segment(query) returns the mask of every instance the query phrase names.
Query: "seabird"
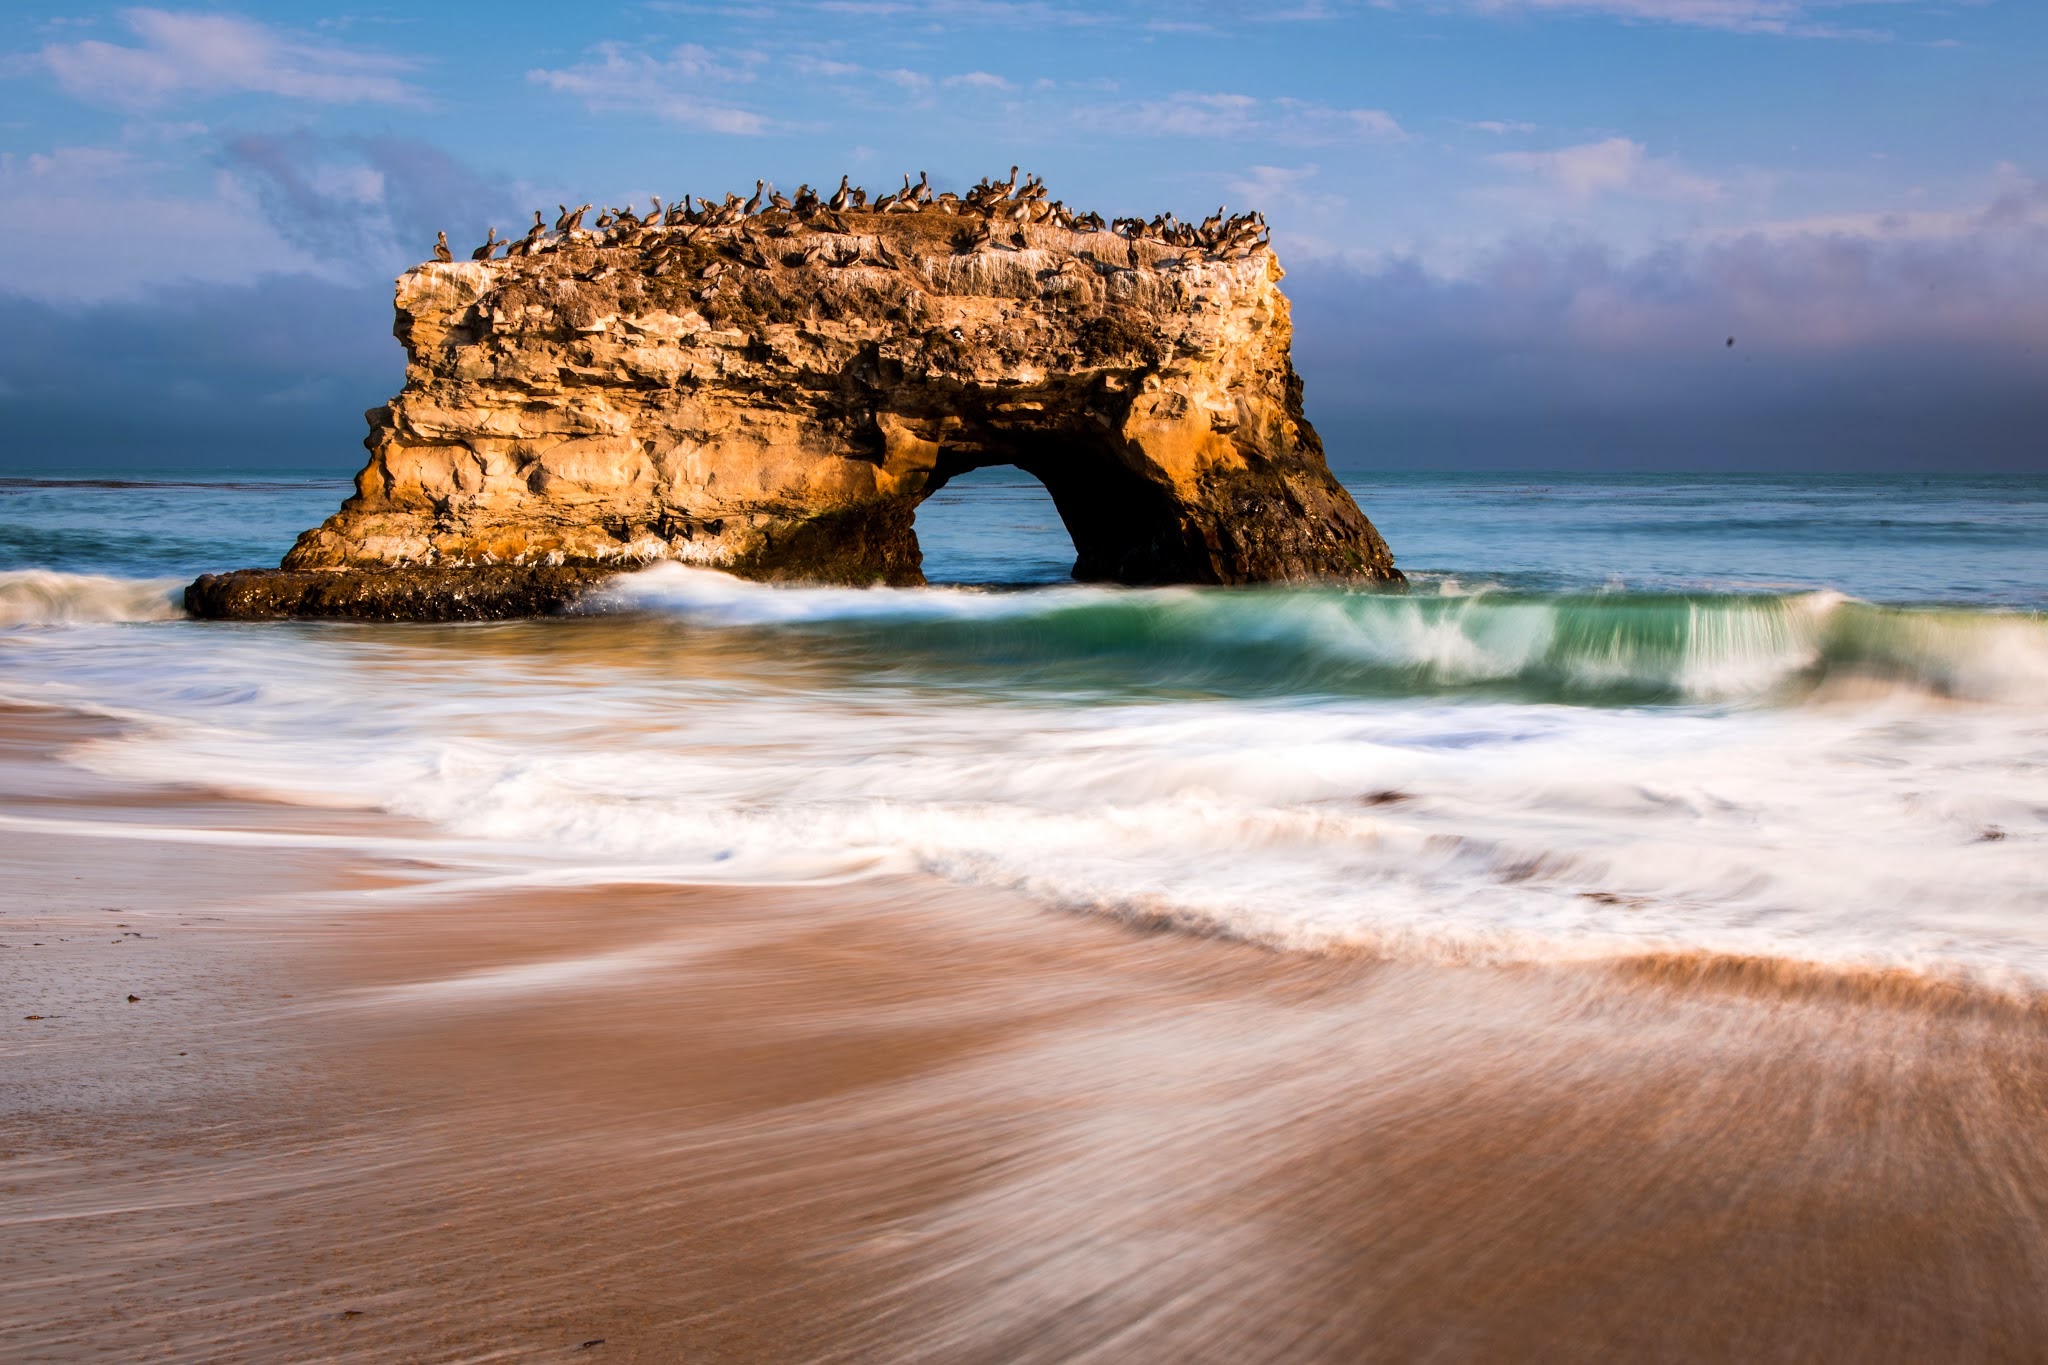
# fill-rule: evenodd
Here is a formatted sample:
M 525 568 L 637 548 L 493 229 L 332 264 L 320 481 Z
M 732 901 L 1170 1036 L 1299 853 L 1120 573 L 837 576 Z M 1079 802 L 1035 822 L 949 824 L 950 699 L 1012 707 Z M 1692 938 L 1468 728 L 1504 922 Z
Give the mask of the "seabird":
M 471 259 L 479 261 L 486 260 L 490 258 L 498 244 L 495 235 L 495 227 L 491 226 L 488 230 L 486 242 L 472 252 Z
M 766 181 L 756 179 L 756 193 L 744 203 L 741 216 L 751 217 L 759 211 L 763 201 Z
M 433 250 L 434 259 L 439 262 L 447 263 L 453 260 L 452 253 L 447 242 L 445 231 L 438 231 L 437 240 Z
M 571 226 L 571 213 L 566 205 L 558 204 L 560 214 L 554 225 L 556 232 L 566 232 Z
M 851 196 L 849 185 L 849 177 L 843 174 L 840 185 L 835 193 L 829 198 L 828 207 L 835 213 L 843 211 L 847 206 Z

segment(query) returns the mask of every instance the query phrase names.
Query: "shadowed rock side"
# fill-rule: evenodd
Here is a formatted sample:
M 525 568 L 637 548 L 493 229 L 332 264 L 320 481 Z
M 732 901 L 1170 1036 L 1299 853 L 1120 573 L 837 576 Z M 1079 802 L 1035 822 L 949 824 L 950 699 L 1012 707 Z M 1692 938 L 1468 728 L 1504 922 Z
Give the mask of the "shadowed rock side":
M 724 224 L 572 231 L 515 258 L 423 264 L 398 279 L 396 333 L 409 354 L 404 391 L 369 416 L 371 458 L 341 511 L 297 542 L 270 585 L 195 586 L 190 605 L 202 615 L 305 614 L 375 614 L 376 584 L 341 593 L 304 573 L 436 570 L 390 600 L 389 615 L 415 616 L 424 597 L 473 580 L 472 606 L 496 593 L 510 615 L 536 602 L 530 579 L 502 580 L 493 565 L 626 569 L 666 558 L 772 581 L 920 584 L 915 507 L 954 476 L 985 465 L 1016 464 L 1046 485 L 1076 546 L 1075 578 L 1132 584 L 1401 579 L 1384 542 L 1328 470 L 1290 361 L 1291 326 L 1278 263 L 1262 239 L 1211 249 L 1053 223 L 1009 222 L 972 231 L 949 212 L 770 212 Z

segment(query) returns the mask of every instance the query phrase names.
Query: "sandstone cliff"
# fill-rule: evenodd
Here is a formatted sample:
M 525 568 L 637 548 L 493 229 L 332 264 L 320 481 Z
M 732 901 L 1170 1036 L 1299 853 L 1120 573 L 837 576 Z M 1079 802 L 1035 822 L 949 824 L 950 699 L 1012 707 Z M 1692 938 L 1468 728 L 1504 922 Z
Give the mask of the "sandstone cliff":
M 1399 580 L 1384 542 L 1328 471 L 1289 358 L 1291 327 L 1277 259 L 1255 236 L 1216 250 L 1046 222 L 980 226 L 929 207 L 919 212 L 765 213 L 722 225 L 571 231 L 513 259 L 425 263 L 398 279 L 396 334 L 409 356 L 403 392 L 370 415 L 369 461 L 340 512 L 299 539 L 282 566 L 292 571 L 631 566 L 668 558 L 765 579 L 914 584 L 923 581 L 912 518 L 919 502 L 961 472 L 1013 463 L 1045 483 L 1077 548 L 1076 578 L 1133 583 L 1233 583 L 1320 578 Z M 280 580 L 268 590 L 289 611 L 293 589 Z M 216 590 L 216 614 L 244 614 Z

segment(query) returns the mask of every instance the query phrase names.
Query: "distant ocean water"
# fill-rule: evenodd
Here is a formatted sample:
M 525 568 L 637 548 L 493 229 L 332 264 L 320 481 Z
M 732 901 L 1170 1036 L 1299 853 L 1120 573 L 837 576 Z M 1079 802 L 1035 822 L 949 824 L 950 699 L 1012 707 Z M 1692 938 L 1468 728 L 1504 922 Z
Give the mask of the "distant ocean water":
M 1404 595 L 1309 588 L 1123 590 L 1067 584 L 1071 550 L 1043 490 L 1015 471 L 991 471 L 943 491 L 919 516 L 933 590 L 775 589 L 666 565 L 625 581 L 580 620 L 453 627 L 199 624 L 178 619 L 176 590 L 200 571 L 270 562 L 348 493 L 344 481 L 0 482 L 0 698 L 108 711 L 134 723 L 70 757 L 117 777 L 203 782 L 296 802 L 380 807 L 437 823 L 453 857 L 495 878 L 785 882 L 912 872 L 1027 893 L 1052 906 L 1223 932 L 1294 950 L 1346 949 L 1453 960 L 1583 960 L 1668 952 L 1769 958 L 1827 969 L 1894 968 L 2032 994 L 2048 982 L 2048 479 L 1403 475 L 1350 481 L 1413 582 Z

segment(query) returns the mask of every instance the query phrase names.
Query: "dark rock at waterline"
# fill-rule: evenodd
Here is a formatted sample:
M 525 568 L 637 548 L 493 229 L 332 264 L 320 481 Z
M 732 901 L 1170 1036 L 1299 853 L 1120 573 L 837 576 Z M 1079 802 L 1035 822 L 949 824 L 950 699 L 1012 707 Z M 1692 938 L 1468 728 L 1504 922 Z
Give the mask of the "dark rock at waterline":
M 481 566 L 417 566 L 339 571 L 250 569 L 202 576 L 186 588 L 184 603 L 189 614 L 204 619 L 278 619 L 291 617 L 434 622 L 490 620 L 542 616 L 561 611 L 589 590 L 622 572 L 618 566 L 485 565 Z

